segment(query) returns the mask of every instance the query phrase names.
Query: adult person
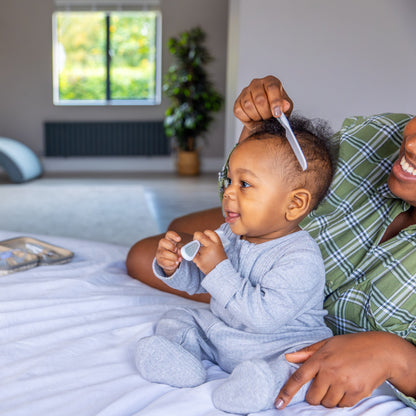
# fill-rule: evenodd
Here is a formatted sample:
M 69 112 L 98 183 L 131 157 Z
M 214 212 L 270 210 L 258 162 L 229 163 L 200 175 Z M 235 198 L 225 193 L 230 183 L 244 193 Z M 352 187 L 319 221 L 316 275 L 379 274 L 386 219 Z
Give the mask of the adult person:
M 329 312 L 328 323 L 336 336 L 286 356 L 289 361 L 302 364 L 281 390 L 276 400 L 276 407 L 283 409 L 302 385 L 313 379 L 305 399 L 311 404 L 321 404 L 327 407 L 352 406 L 386 381 L 392 385 L 401 399 L 416 409 L 416 234 L 416 116 L 387 114 L 366 118 L 348 119 L 340 132 L 340 155 L 337 170 L 330 194 L 318 210 L 301 225 L 316 238 L 325 260 L 327 285 L 325 306 Z M 236 100 L 233 113 L 244 123 L 242 138 L 261 120 L 280 115 L 282 111 L 290 115 L 293 106 L 280 81 L 272 76 L 251 81 Z M 133 246 L 127 259 L 127 268 L 131 275 L 153 286 L 156 278 L 149 272 L 159 237 L 142 241 Z M 202 227 L 213 228 L 222 222 L 220 210 L 209 210 L 172 221 L 171 228 L 183 233 L 182 237 Z

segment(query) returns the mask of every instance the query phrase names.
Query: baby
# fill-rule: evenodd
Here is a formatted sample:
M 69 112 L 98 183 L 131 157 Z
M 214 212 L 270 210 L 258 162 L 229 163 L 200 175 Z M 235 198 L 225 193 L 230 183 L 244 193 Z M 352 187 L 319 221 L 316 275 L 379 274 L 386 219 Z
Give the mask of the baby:
M 307 170 L 303 172 L 278 121 L 274 119 L 264 122 L 256 132 L 235 147 L 229 158 L 222 204 L 225 222 L 217 232 L 210 230 L 195 233 L 194 238 L 201 243 L 201 248 L 192 262 L 183 260 L 180 253 L 181 237 L 171 230 L 160 240 L 153 265 L 155 275 L 172 287 L 189 293 L 208 292 L 211 296 L 210 309 L 183 307 L 168 311 L 156 325 L 155 335 L 141 339 L 137 344 L 136 365 L 141 375 L 147 380 L 179 387 L 191 387 L 201 385 L 206 379 L 206 371 L 201 360 L 211 360 L 231 375 L 213 391 L 213 404 L 220 410 L 236 413 L 250 413 L 272 408 L 279 389 L 298 366 L 285 361 L 285 354 L 333 335 L 324 322 L 323 298 L 325 278 L 323 261 L 318 246 L 308 233 L 300 229 L 299 223 L 325 196 L 333 175 L 333 165 L 328 140 L 313 132 L 312 123 L 306 120 L 291 121 L 292 127 L 307 161 Z M 292 399 L 291 404 L 304 400 L 307 385 Z

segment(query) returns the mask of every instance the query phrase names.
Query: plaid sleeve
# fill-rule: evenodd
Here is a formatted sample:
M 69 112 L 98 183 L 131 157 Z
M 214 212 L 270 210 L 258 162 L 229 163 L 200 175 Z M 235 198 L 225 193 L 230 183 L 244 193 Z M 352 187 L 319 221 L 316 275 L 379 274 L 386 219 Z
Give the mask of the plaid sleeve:
M 408 396 L 407 396 L 401 392 L 390 383 L 388 381 L 387 383 L 392 389 L 398 398 L 405 404 L 410 407 L 414 409 L 416 409 L 416 399 L 412 397 Z

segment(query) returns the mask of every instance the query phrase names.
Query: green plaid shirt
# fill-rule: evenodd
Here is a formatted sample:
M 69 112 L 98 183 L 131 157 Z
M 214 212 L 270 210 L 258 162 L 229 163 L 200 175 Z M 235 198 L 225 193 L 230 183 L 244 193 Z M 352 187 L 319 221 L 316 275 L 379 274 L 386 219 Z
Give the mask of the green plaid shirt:
M 327 323 L 335 334 L 340 334 L 376 330 L 392 332 L 416 344 L 416 224 L 405 229 L 396 236 L 382 244 L 378 244 L 388 226 L 396 216 L 411 206 L 396 197 L 389 191 L 386 183 L 394 161 L 398 158 L 403 129 L 412 116 L 404 114 L 383 114 L 367 118 L 355 117 L 346 120 L 339 134 L 340 150 L 335 177 L 329 194 L 322 204 L 302 222 L 302 227 L 314 237 L 320 246 L 325 261 L 326 273 L 325 307 L 328 311 Z M 415 407 L 416 401 L 411 398 L 400 397 L 409 405 Z

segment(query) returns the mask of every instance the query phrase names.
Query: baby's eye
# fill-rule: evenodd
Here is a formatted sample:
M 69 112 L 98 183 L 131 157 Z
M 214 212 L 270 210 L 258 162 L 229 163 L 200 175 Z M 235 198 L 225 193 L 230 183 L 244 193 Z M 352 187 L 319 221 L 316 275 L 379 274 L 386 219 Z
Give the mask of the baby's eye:
M 241 187 L 243 188 L 247 188 L 251 186 L 248 182 L 244 181 L 241 181 Z
M 232 182 L 230 178 L 228 177 L 224 179 L 224 187 L 226 188 L 231 185 Z

